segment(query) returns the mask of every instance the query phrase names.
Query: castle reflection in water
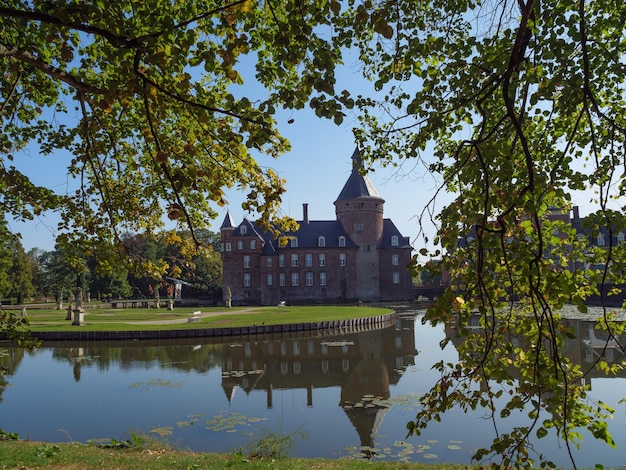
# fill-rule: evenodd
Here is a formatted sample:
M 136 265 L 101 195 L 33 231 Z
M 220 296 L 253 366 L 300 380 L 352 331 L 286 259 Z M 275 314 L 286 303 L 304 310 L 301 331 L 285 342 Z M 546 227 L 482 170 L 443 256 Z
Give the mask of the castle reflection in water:
M 414 328 L 415 318 L 398 316 L 390 327 L 382 329 L 369 329 L 324 335 L 313 333 L 306 339 L 300 334 L 293 338 L 283 336 L 279 338 L 250 338 L 239 343 L 233 343 L 223 346 L 222 386 L 229 400 L 236 400 L 236 390 L 240 389 L 246 393 L 261 390 L 265 392 L 267 407 L 272 409 L 274 391 L 284 389 L 305 389 L 307 394 L 307 406 L 314 406 L 316 388 L 340 387 L 341 393 L 338 405 L 342 408 L 358 433 L 362 447 L 372 447 L 376 430 L 388 407 L 385 402 L 390 396 L 390 385 L 396 384 L 406 369 L 414 364 L 416 353 Z

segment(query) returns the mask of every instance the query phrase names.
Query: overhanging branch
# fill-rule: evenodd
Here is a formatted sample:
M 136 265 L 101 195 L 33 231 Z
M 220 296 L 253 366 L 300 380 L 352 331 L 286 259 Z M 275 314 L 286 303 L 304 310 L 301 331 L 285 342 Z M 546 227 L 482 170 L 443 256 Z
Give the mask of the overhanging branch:
M 37 57 L 30 52 L 22 48 L 10 46 L 0 43 L 0 56 L 4 56 L 13 57 L 20 61 L 28 64 L 49 76 L 65 83 L 77 91 L 82 93 L 99 94 L 105 94 L 107 91 L 81 81 L 72 75 L 63 70 L 53 66 Z

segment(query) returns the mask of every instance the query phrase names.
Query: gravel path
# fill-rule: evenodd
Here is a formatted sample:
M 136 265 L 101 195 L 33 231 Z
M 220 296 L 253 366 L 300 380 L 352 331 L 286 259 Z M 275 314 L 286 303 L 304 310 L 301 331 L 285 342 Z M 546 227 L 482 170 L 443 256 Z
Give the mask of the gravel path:
M 233 315 L 249 313 L 259 309 L 257 308 L 248 308 L 235 310 L 226 309 L 222 311 L 202 312 L 198 316 L 199 318 L 212 317 L 223 315 Z M 188 323 L 188 318 L 193 317 L 193 314 L 188 314 L 187 317 L 165 320 L 136 321 L 128 322 L 123 323 L 132 324 L 175 324 Z

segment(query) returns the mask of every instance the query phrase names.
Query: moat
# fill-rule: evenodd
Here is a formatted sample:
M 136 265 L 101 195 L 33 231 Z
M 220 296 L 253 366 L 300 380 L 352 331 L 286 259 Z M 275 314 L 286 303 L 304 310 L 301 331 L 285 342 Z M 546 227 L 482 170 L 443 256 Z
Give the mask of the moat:
M 469 463 L 474 449 L 488 445 L 494 432 L 483 411 L 467 414 L 455 410 L 418 437 L 406 437 L 406 422 L 415 416 L 419 398 L 438 378 L 431 364 L 440 360 L 455 362 L 458 358 L 452 342 L 442 351 L 438 345 L 446 333 L 443 328 L 422 325 L 419 313 L 399 318 L 388 327 L 332 334 L 317 331 L 199 339 L 69 342 L 46 342 L 40 350 L 30 353 L 18 348 L 8 349 L 0 362 L 15 372 L 0 381 L 0 428 L 26 439 L 54 442 L 124 440 L 133 432 L 149 433 L 180 447 L 197 451 L 226 452 L 243 448 L 269 431 L 294 435 L 295 448 L 290 455 L 303 457 L 362 458 L 415 461 Z M 582 449 L 576 456 L 578 466 L 588 467 L 598 463 L 617 468 L 625 463 L 626 421 L 623 405 L 618 404 L 626 387 L 626 377 L 608 378 L 591 374 L 591 399 L 600 399 L 617 409 L 609 427 L 619 447 L 615 451 L 585 434 Z M 583 363 L 595 353 L 587 335 L 592 331 L 592 322 L 573 319 L 582 341 L 570 344 L 570 355 Z M 536 448 L 564 467 L 569 466 L 565 451 L 550 436 L 536 443 Z

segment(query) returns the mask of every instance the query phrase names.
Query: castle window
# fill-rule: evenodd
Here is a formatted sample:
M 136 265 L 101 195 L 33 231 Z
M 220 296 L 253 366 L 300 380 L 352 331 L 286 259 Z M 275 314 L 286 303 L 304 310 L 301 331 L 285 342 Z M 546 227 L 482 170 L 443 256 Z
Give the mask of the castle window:
M 339 262 L 340 266 L 346 266 L 347 264 L 347 260 L 346 253 L 340 253 L 339 256 Z
M 292 254 L 291 257 L 291 267 L 298 267 L 298 254 Z
M 241 226 L 240 227 L 240 234 L 242 235 L 246 235 L 247 233 L 247 226 L 243 225 Z
M 321 267 L 325 267 L 326 265 L 326 254 L 324 253 L 319 253 L 318 258 L 320 268 Z
M 225 245 L 225 248 L 226 252 L 230 252 L 232 249 L 231 243 L 227 242 Z
M 364 228 L 363 224 L 359 223 L 355 223 L 354 228 L 355 232 L 361 232 L 365 229 Z
M 251 283 L 251 274 L 249 273 L 244 273 L 243 279 L 243 283 L 244 287 L 250 287 Z
M 399 284 L 400 282 L 400 276 L 399 272 L 393 272 L 393 284 Z
M 237 250 L 242 250 L 243 248 L 243 240 L 238 240 L 237 243 Z
M 605 246 L 605 242 L 604 235 L 601 233 L 600 232 L 597 236 L 596 243 L 597 241 L 597 246 Z
M 325 237 L 323 236 L 319 236 L 318 239 L 318 247 L 325 247 Z
M 624 244 L 625 238 L 624 232 L 622 232 L 620 231 L 617 235 L 617 241 L 618 245 Z
M 305 266 L 308 267 L 312 267 L 313 265 L 312 257 L 313 259 L 313 257 L 311 253 L 306 253 L 305 256 Z
M 298 273 L 292 273 L 291 278 L 291 284 L 293 287 L 297 287 L 299 284 L 299 277 Z
M 340 236 L 338 240 L 338 243 L 340 247 L 345 247 L 345 245 L 346 241 L 345 236 Z
M 306 286 L 313 286 L 313 273 L 311 272 L 306 272 L 306 276 L 305 283 L 306 281 Z
M 285 256 L 284 254 L 280 254 L 279 257 L 279 267 L 285 267 Z
M 298 247 L 298 238 L 294 236 L 294 237 L 291 238 L 290 242 L 290 246 L 296 248 L 294 247 Z
M 250 257 L 249 255 L 245 255 L 243 258 L 243 267 L 246 268 L 250 268 Z
M 273 258 L 269 257 L 266 260 L 266 266 L 267 268 L 271 268 L 273 263 Z
M 327 279 L 326 272 L 320 272 L 319 275 L 320 286 L 326 286 Z
M 365 244 L 363 247 L 363 251 L 367 252 L 371 251 L 371 245 L 369 244 Z
M 392 257 L 392 265 L 397 266 L 399 263 L 399 255 L 397 254 L 393 254 Z
M 267 284 L 268 286 L 272 286 L 273 284 L 273 278 L 272 274 L 267 274 Z
M 256 249 L 256 239 L 255 241 L 254 239 L 250 241 L 250 249 L 252 250 Z
M 286 281 L 285 277 L 285 273 L 284 272 L 280 272 L 282 273 L 279 273 L 279 285 L 282 287 L 286 286 L 285 285 L 285 281 Z
M 395 247 L 399 245 L 399 241 L 398 236 L 395 235 L 391 237 L 391 246 L 393 246 Z

